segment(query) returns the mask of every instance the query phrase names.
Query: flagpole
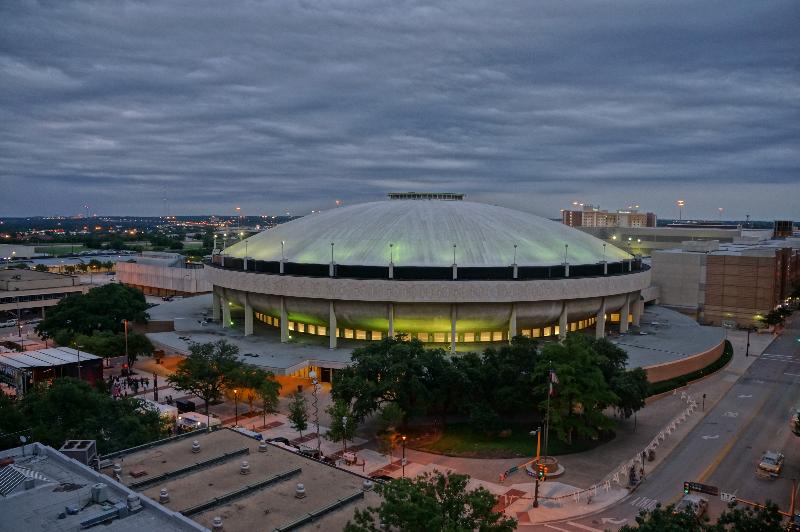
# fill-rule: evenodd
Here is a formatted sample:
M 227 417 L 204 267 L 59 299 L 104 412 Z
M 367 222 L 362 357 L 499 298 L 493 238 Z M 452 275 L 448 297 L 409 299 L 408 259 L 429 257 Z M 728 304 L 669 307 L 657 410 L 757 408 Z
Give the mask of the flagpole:
M 552 363 L 550 360 L 547 380 L 548 378 L 548 391 L 546 408 L 545 431 L 545 448 L 544 457 L 548 456 L 549 432 L 549 420 L 550 400 L 552 393 L 553 386 L 552 377 Z

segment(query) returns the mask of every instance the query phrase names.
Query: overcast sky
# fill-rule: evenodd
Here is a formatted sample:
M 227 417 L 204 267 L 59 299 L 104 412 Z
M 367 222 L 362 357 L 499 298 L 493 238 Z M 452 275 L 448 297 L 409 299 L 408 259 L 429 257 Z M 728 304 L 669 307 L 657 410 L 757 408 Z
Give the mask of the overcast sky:
M 404 1 L 104 1 L 88 2 L 3 0 L 0 7 L 0 216 L 84 213 L 84 204 L 98 214 L 232 214 L 238 204 L 245 214 L 301 213 L 385 197 L 387 191 L 463 191 L 470 199 L 513 207 L 552 218 L 576 200 L 614 209 L 636 204 L 665 218 L 677 217 L 676 199 L 686 200 L 685 217 L 729 218 L 800 218 L 800 5 L 795 1 L 537 1 L 435 2 L 435 7 Z

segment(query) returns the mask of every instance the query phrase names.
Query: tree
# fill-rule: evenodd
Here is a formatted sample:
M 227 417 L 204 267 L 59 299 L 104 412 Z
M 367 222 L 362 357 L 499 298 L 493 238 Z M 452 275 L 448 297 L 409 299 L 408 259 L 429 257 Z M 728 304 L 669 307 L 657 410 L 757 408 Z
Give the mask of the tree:
M 516 520 L 505 517 L 502 513 L 493 511 L 496 501 L 493 495 L 483 487 L 470 491 L 465 488 L 470 477 L 465 475 L 437 472 L 423 475 L 413 479 L 400 478 L 377 488 L 383 498 L 379 506 L 356 511 L 353 521 L 346 523 L 345 532 L 376 532 L 388 529 L 405 530 L 447 531 L 476 530 L 483 532 L 510 532 L 516 528 Z
M 570 334 L 563 343 L 550 343 L 543 350 L 543 357 L 551 363 L 558 379 L 555 395 L 550 398 L 550 428 L 556 432 L 561 439 L 571 444 L 575 435 L 581 438 L 593 438 L 598 436 L 600 431 L 611 428 L 612 423 L 602 412 L 607 406 L 616 404 L 619 399 L 606 381 L 601 368 L 606 360 L 594 351 L 589 341 L 582 334 Z M 549 367 L 542 364 L 540 368 L 540 390 L 546 394 L 549 389 L 548 375 Z M 539 406 L 544 410 L 548 399 L 543 399 Z
M 340 400 L 335 400 L 325 411 L 330 415 L 331 419 L 329 430 L 326 435 L 326 438 L 334 442 L 343 442 L 343 450 L 346 451 L 346 445 L 348 440 L 352 440 L 355 435 L 358 421 L 352 412 L 348 404 Z
M 661 507 L 659 503 L 653 510 L 647 511 L 642 511 L 636 518 L 636 526 L 626 525 L 620 528 L 619 532 L 701 532 L 706 529 L 703 523 L 698 520 L 695 515 L 688 511 L 675 513 L 674 506 Z
M 155 347 L 145 335 L 131 330 L 128 334 L 128 348 L 127 359 L 128 367 L 131 368 L 139 356 L 152 356 Z M 120 333 L 117 335 L 122 337 L 124 342 L 124 334 Z
M 66 439 L 97 439 L 98 451 L 103 454 L 147 443 L 165 435 L 159 413 L 141 410 L 137 401 L 132 398 L 117 400 L 93 388 L 86 382 L 70 378 L 56 378 L 50 386 L 42 384 L 35 387 L 14 404 L 0 398 L 0 429 L 4 432 L 22 431 L 33 440 L 58 448 Z M 11 441 L 2 441 L 3 445 L 13 447 L 20 443 L 16 437 Z
M 65 331 L 70 338 L 77 334 L 89 335 L 96 331 L 122 332 L 124 319 L 135 322 L 144 323 L 148 317 L 146 311 L 148 307 L 142 292 L 136 289 L 117 284 L 107 284 L 90 290 L 85 294 L 76 294 L 65 297 L 56 305 L 48 310 L 46 317 L 36 328 L 36 332 L 44 338 L 53 338 L 61 331 Z
M 210 421 L 209 406 L 211 402 L 219 400 L 222 396 L 223 390 L 231 384 L 231 377 L 237 373 L 242 365 L 237 356 L 239 351 L 238 347 L 223 340 L 211 343 L 193 343 L 189 345 L 190 355 L 179 363 L 174 373 L 167 378 L 168 383 L 179 390 L 190 392 L 204 401 L 205 411 L 210 429 Z
M 611 389 L 618 399 L 615 406 L 617 410 L 623 417 L 628 418 L 635 412 L 639 410 L 645 406 L 645 402 L 648 395 L 650 386 L 648 381 L 646 372 L 641 368 L 634 368 L 636 369 L 622 372 L 612 377 L 610 381 L 610 385 Z
M 402 425 L 405 418 L 405 414 L 399 406 L 393 403 L 389 403 L 382 408 L 378 416 L 377 425 L 377 438 L 382 451 L 387 451 L 391 454 L 397 443 L 400 437 L 399 430 Z
M 262 403 L 263 416 L 264 420 L 264 425 L 266 425 L 266 418 L 268 414 L 273 414 L 278 412 L 278 406 L 279 402 L 278 397 L 281 384 L 274 379 L 274 375 L 268 371 L 269 375 L 255 390 L 256 395 L 258 396 Z
M 49 271 L 48 267 L 44 264 L 37 264 L 34 268 L 35 271 L 40 272 L 47 272 Z
M 297 392 L 292 395 L 289 407 L 288 418 L 292 427 L 299 432 L 301 439 L 302 437 L 302 432 L 308 428 L 308 409 L 306 399 L 301 392 Z
M 248 402 L 249 411 L 253 412 L 253 401 L 257 395 L 257 391 L 264 381 L 275 376 L 272 373 L 256 367 L 248 365 L 242 365 L 236 373 L 231 376 L 232 386 L 243 390 L 245 396 Z
M 781 516 L 776 505 L 768 501 L 765 506 L 755 509 L 749 507 L 744 509 L 731 505 L 722 513 L 717 522 L 713 524 L 701 521 L 688 509 L 683 512 L 675 512 L 672 505 L 663 508 L 658 504 L 655 509 L 648 511 L 642 511 L 636 518 L 636 526 L 628 525 L 621 527 L 619 532 L 727 532 L 731 531 L 742 532 L 778 532 L 786 530 Z

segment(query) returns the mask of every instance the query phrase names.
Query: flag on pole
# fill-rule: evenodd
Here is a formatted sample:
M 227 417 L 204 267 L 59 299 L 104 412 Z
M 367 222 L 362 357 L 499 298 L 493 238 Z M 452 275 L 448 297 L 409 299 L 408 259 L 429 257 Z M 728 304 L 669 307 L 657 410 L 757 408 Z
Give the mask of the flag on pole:
M 549 373 L 549 396 L 552 396 L 551 397 L 555 395 L 555 390 L 554 385 L 559 383 L 557 382 L 559 382 L 556 374 L 554 370 L 551 369 Z

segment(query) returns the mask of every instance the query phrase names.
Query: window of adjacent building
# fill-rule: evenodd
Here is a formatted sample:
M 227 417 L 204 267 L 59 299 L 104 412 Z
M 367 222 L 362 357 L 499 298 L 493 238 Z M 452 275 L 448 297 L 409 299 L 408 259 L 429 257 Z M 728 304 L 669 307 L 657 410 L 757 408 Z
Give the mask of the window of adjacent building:
M 487 331 L 484 331 L 480 333 L 480 341 L 482 342 L 486 342 L 491 341 L 491 332 Z
M 372 331 L 371 334 L 371 339 L 374 340 L 381 340 L 382 338 L 382 332 L 378 331 Z
M 475 333 L 470 332 L 468 333 L 464 333 L 464 342 L 470 342 L 470 343 L 475 341 Z
M 437 332 L 432 336 L 434 336 L 434 340 L 433 341 L 437 343 L 442 343 L 446 341 L 446 338 L 445 333 L 441 332 Z
M 554 326 L 553 329 L 553 335 L 559 335 L 560 333 L 560 326 Z
M 577 329 L 577 323 L 573 322 L 569 324 L 569 330 L 573 332 L 575 332 Z
M 529 329 L 523 329 L 521 332 L 522 336 L 529 337 L 530 339 L 531 335 L 531 330 Z
M 543 330 L 543 336 L 546 337 L 547 337 L 552 335 L 552 328 L 550 327 L 544 327 Z
M 323 326 L 317 326 L 316 328 L 318 336 L 319 335 L 323 335 L 323 336 L 327 334 L 327 327 Z
M 534 338 L 538 338 L 541 337 L 541 329 L 537 328 L 533 329 L 532 330 L 532 335 L 530 335 Z
M 347 339 L 352 339 L 354 336 L 354 331 L 351 329 L 349 329 L 345 328 L 344 333 L 344 337 Z
M 355 338 L 358 340 L 365 340 L 367 339 L 367 335 L 366 331 L 362 330 L 356 330 L 355 333 Z
M 503 333 L 500 331 L 496 331 L 492 333 L 492 340 L 495 341 L 501 341 L 503 338 Z
M 428 340 L 428 333 L 422 332 L 421 333 L 417 333 L 417 337 L 420 341 L 425 342 L 429 341 Z

